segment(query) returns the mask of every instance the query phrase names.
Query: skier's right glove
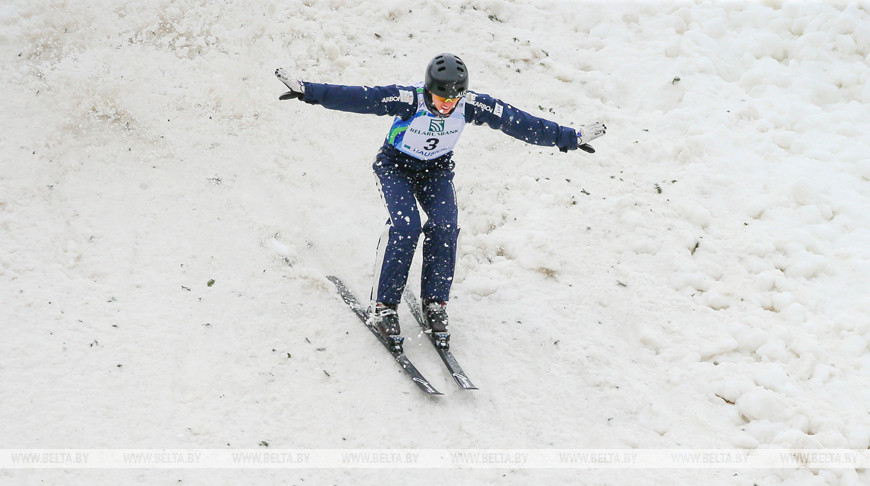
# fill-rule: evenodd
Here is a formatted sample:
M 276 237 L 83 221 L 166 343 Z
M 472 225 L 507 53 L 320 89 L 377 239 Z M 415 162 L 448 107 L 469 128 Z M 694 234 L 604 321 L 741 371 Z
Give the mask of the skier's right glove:
M 602 136 L 606 133 L 606 126 L 599 122 L 595 122 L 588 125 L 582 126 L 578 129 L 576 131 L 578 139 L 578 148 L 579 148 L 589 153 L 595 153 L 595 150 L 588 143 L 593 140 Z
M 280 96 L 279 95 L 279 100 L 296 99 L 300 99 L 303 97 L 305 90 L 304 83 L 300 80 L 289 74 L 282 68 L 278 68 L 275 72 L 276 77 L 284 83 L 289 90 Z

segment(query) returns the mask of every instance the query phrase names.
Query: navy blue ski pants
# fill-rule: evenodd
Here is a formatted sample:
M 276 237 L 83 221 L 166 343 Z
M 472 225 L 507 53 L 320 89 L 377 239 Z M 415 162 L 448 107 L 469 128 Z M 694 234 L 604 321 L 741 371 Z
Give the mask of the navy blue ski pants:
M 373 166 L 389 216 L 385 230 L 379 241 L 372 294 L 372 300 L 389 304 L 398 304 L 407 281 L 408 275 L 420 235 L 424 234 L 421 290 L 420 294 L 423 300 L 448 301 L 454 274 L 458 234 L 458 211 L 453 183 L 453 163 L 449 161 L 424 168 L 423 164 L 411 164 L 386 158 L 382 152 Z M 427 216 L 426 223 L 422 224 L 417 202 Z

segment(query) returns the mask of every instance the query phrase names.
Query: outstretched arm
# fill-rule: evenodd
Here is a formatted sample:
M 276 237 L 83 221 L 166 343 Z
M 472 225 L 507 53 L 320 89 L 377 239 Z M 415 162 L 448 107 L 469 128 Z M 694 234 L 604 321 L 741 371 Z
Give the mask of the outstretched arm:
M 563 152 L 580 148 L 590 153 L 594 151 L 588 142 L 605 134 L 607 128 L 598 122 L 582 127 L 578 130 L 568 127 L 561 126 L 554 122 L 532 115 L 488 95 L 469 92 L 467 97 L 466 108 L 466 119 L 478 125 L 486 124 L 492 128 L 497 129 L 513 137 L 531 144 L 547 146 L 556 146 Z
M 404 87 L 393 85 L 372 87 L 335 85 L 307 82 L 299 80 L 280 67 L 275 74 L 290 90 L 281 95 L 279 100 L 298 99 L 307 103 L 320 105 L 329 109 L 365 114 L 388 115 L 400 116 L 404 118 L 412 116 L 416 110 L 417 103 L 415 90 L 411 87 Z

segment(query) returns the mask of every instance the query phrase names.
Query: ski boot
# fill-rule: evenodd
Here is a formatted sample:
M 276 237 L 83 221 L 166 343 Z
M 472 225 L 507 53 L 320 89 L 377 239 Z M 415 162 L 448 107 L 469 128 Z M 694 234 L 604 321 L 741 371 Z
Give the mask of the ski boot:
M 373 324 L 378 331 L 394 352 L 404 352 L 402 347 L 404 338 L 400 334 L 400 329 L 396 305 L 390 305 L 381 303 L 377 303 L 372 314 Z
M 441 349 L 449 350 L 449 342 L 450 336 L 447 329 L 448 323 L 448 318 L 446 310 L 446 302 L 432 301 L 425 301 L 423 308 L 423 314 L 425 322 L 433 337 L 435 346 Z

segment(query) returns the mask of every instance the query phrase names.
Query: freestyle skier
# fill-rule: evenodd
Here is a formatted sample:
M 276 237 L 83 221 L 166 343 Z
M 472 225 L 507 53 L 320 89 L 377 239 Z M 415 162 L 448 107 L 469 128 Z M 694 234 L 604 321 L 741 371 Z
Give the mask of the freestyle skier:
M 390 115 L 395 117 L 373 165 L 379 188 L 389 216 L 378 245 L 371 299 L 370 318 L 377 329 L 396 349 L 401 350 L 402 341 L 397 311 L 420 234 L 424 235 L 421 291 L 424 321 L 435 338 L 436 345 L 445 349 L 449 346 L 447 306 L 454 274 L 459 229 L 457 205 L 453 183 L 454 170 L 453 151 L 466 123 L 484 124 L 525 142 L 545 146 L 555 146 L 564 152 L 578 148 L 593 153 L 589 142 L 605 134 L 606 126 L 597 122 L 574 129 L 529 114 L 486 94 L 469 91 L 469 74 L 465 63 L 454 54 L 442 53 L 433 58 L 427 66 L 424 81 L 413 85 L 395 85 L 371 87 L 334 85 L 302 81 L 280 67 L 274 74 L 290 89 L 278 99 L 296 99 L 330 109 L 363 114 Z M 422 225 L 417 202 L 428 217 Z

